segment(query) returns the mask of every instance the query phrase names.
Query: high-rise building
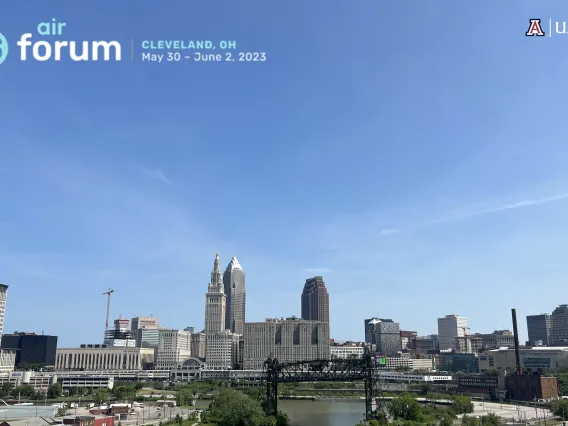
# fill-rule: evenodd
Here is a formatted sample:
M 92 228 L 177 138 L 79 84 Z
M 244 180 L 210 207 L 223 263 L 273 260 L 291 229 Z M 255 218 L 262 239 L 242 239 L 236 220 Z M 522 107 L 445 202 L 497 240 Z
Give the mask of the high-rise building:
M 551 314 L 551 345 L 558 346 L 564 346 L 568 345 L 568 304 L 562 304 L 557 307 Z
M 207 335 L 206 346 L 206 364 L 208 369 L 213 370 L 226 370 L 233 369 L 237 363 L 239 337 L 240 335 L 230 332 L 230 330 L 225 330 L 221 332 Z
M 41 367 L 54 367 L 56 362 L 57 336 L 39 335 L 35 333 L 19 332 L 15 332 L 12 334 L 3 334 L 1 341 L 1 349 L 11 349 L 16 350 L 15 366 L 21 366 L 26 365 L 32 368 L 32 366 Z
M 103 344 L 109 347 L 136 347 L 136 336 L 133 336 L 131 331 L 129 327 L 129 320 L 119 318 L 114 321 L 115 328 L 105 331 L 105 338 Z
M 375 322 L 374 327 L 376 347 L 376 352 L 389 357 L 396 356 L 402 349 L 402 342 L 399 323 L 394 322 L 392 319 L 377 319 Z
M 443 318 L 438 318 L 438 326 L 439 350 L 451 350 L 455 349 L 456 337 L 463 337 L 467 332 L 467 318 L 453 314 L 451 315 L 447 315 Z
M 243 270 L 236 257 L 233 257 L 227 267 L 223 275 L 224 292 L 226 296 L 226 309 L 225 328 L 234 333 L 242 334 L 244 329 L 246 304 L 245 275 Z
M 147 317 L 136 317 L 132 318 L 130 322 L 131 328 L 133 335 L 137 335 L 137 330 L 141 329 L 152 328 L 154 329 L 159 327 L 159 322 L 158 318 L 154 317 L 151 315 Z
M 188 331 L 161 329 L 159 336 L 159 345 L 155 352 L 155 368 L 160 370 L 173 369 L 186 360 L 191 357 L 191 335 Z
M 224 287 L 221 276 L 219 254 L 217 253 L 215 258 L 213 270 L 211 274 L 211 279 L 208 286 L 208 291 L 206 295 L 205 322 L 205 333 L 206 335 L 218 333 L 225 330 L 226 300 L 226 296 L 224 292 Z
M 264 322 L 245 323 L 243 351 L 243 359 L 244 369 L 262 369 L 264 363 L 269 356 L 275 357 L 282 363 L 314 360 L 319 359 L 330 359 L 329 323 L 314 321 L 308 321 L 292 317 L 285 319 L 268 319 Z
M 2 284 L 0 284 L 0 340 L 3 334 L 4 322 L 6 308 L 7 296 L 8 285 Z
M 528 344 L 531 346 L 547 346 L 550 344 L 551 330 L 551 318 L 550 314 L 542 314 L 538 315 L 531 315 L 526 317 L 527 324 L 528 338 Z
M 136 336 L 136 347 L 143 348 L 156 348 L 159 346 L 160 330 L 166 328 L 162 327 L 156 328 L 141 328 L 137 329 Z
M 12 349 L 0 349 L 0 375 L 4 376 L 9 374 L 14 371 L 16 360 L 16 351 Z M 4 321 L 6 308 L 7 296 L 8 285 L 0 284 L 0 342 L 3 335 Z
M 329 296 L 322 276 L 315 276 L 317 277 L 307 279 L 303 291 L 301 298 L 301 311 L 302 319 L 312 321 L 317 321 L 329 324 Z
M 376 344 L 374 327 L 375 325 L 379 320 L 378 318 L 370 318 L 364 320 L 365 330 L 365 343 L 368 344 Z

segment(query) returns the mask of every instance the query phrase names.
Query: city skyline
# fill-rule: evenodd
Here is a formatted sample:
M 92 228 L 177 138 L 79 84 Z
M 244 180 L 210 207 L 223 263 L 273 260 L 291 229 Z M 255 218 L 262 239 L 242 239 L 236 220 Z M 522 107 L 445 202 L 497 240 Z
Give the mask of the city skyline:
M 568 179 L 563 100 L 568 95 L 564 37 L 525 37 L 530 16 L 559 20 L 566 7 L 557 2 L 511 7 L 511 3 L 495 2 L 489 15 L 483 2 L 452 9 L 445 4 L 374 2 L 356 5 L 318 0 L 297 4 L 283 3 L 273 8 L 263 1 L 227 2 L 221 15 L 213 3 L 172 0 L 165 9 L 126 0 L 113 5 L 112 13 L 100 2 L 40 2 L 31 9 L 25 2 L 8 1 L 0 18 L 0 31 L 10 43 L 52 17 L 68 23 L 65 40 L 118 40 L 125 46 L 121 63 L 18 62 L 16 45 L 1 66 L 3 86 L 0 184 L 0 280 L 11 287 L 5 331 L 27 330 L 59 335 L 64 346 L 100 340 L 106 305 L 102 291 L 113 288 L 111 314 L 153 313 L 172 328 L 204 322 L 203 290 L 214 252 L 236 254 L 247 270 L 247 321 L 300 314 L 299 293 L 306 278 L 323 274 L 330 297 L 330 328 L 335 339 L 362 340 L 361 320 L 375 316 L 392 319 L 425 335 L 436 331 L 436 318 L 455 311 L 468 318 L 471 329 L 482 332 L 510 328 L 509 308 L 516 307 L 519 317 L 553 310 L 568 278 L 565 254 L 568 238 Z M 157 64 L 131 62 L 128 50 L 132 40 L 235 40 L 240 52 L 267 52 L 267 62 L 235 64 Z M 527 107 L 527 94 L 537 94 L 547 108 Z M 548 64 L 546 76 L 538 77 L 530 63 Z M 63 323 L 53 312 L 64 309 L 75 320 Z M 385 37 L 385 25 L 397 33 L 397 37 Z M 443 22 L 442 30 L 432 31 L 431 22 Z M 522 340 L 526 338 L 526 324 L 520 320 Z M 524 296 L 538 288 L 538 299 Z M 351 315 L 354 305 L 361 316 Z

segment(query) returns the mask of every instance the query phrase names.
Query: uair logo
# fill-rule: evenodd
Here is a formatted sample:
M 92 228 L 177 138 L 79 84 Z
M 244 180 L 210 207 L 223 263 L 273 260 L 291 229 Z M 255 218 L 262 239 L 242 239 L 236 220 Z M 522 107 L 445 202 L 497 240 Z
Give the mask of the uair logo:
M 76 62 L 85 61 L 121 61 L 121 44 L 117 41 L 83 41 L 81 42 L 60 40 L 67 24 L 63 22 L 58 22 L 55 18 L 50 22 L 42 22 L 37 27 L 37 34 L 45 39 L 36 41 L 32 40 L 33 34 L 29 33 L 22 34 L 20 38 L 16 43 L 20 51 L 20 61 L 28 61 L 28 53 L 31 53 L 31 59 L 42 62 L 51 60 L 58 61 L 66 59 Z M 0 65 L 4 62 L 8 54 L 9 47 L 6 39 L 0 32 Z M 52 40 L 57 37 L 58 39 Z
M 0 64 L 2 64 L 5 60 L 8 54 L 8 44 L 6 38 L 0 32 Z

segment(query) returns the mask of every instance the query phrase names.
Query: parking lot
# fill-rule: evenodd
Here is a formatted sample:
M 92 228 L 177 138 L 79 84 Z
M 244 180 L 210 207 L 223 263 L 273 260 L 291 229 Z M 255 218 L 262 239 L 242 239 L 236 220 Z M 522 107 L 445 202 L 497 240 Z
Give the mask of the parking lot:
M 524 421 L 529 421 L 539 419 L 552 418 L 551 412 L 547 409 L 538 407 L 520 406 L 496 403 L 474 401 L 474 413 L 470 414 L 473 416 L 483 416 L 492 413 L 505 419 L 512 419 Z

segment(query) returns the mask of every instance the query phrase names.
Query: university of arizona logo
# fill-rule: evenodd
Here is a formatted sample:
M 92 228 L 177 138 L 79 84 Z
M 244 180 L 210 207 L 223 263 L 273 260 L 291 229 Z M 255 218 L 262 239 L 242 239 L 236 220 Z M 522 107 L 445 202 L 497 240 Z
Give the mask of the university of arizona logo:
M 545 33 L 542 29 L 541 24 L 541 19 L 530 19 L 529 29 L 528 30 L 525 35 L 530 37 L 533 36 L 545 36 Z

